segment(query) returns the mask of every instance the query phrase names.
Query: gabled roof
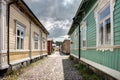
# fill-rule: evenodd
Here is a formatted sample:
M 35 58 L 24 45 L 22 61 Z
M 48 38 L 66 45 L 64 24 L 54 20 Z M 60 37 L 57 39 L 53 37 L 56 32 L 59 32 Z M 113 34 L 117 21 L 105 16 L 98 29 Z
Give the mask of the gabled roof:
M 40 21 L 35 15 L 32 11 L 24 1 L 25 0 L 18 0 L 18 3 L 17 4 L 21 6 L 21 7 L 25 9 L 25 13 L 29 15 L 30 16 L 32 21 L 36 22 L 36 23 L 46 34 L 50 34 L 49 33 L 45 27 L 44 27 Z
M 79 14 L 81 11 L 81 9 L 84 3 L 88 1 L 91 1 L 89 0 L 81 0 L 79 7 L 75 15 L 74 19 L 78 17 L 76 16 L 79 16 Z M 75 29 L 77 26 L 76 27 L 76 23 L 77 22 L 73 21 L 71 26 L 68 32 L 68 35 L 72 35 L 71 34 Z

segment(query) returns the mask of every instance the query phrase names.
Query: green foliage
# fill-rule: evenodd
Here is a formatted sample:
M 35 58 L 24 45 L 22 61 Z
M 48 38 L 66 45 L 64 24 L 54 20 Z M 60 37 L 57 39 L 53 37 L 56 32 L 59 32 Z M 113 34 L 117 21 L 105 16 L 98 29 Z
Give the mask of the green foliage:
M 101 80 L 99 76 L 96 74 L 90 69 L 88 69 L 90 68 L 82 64 L 75 64 L 74 66 L 77 70 L 78 68 L 78 70 L 82 76 L 83 78 L 83 80 Z
M 62 42 L 58 41 L 55 42 L 56 46 L 58 46 L 62 45 Z
M 69 56 L 69 59 L 72 60 L 73 60 L 73 57 Z
M 7 76 L 2 79 L 2 80 L 18 80 L 18 76 L 20 75 L 26 71 L 30 70 L 32 68 L 35 66 L 39 64 L 41 64 L 44 63 L 44 61 L 46 58 L 43 58 L 42 60 L 39 60 L 33 63 L 28 65 L 28 66 L 23 66 L 20 69 L 14 70 L 12 72 L 11 71 L 7 73 Z M 1 80 L 1 79 L 0 80 Z

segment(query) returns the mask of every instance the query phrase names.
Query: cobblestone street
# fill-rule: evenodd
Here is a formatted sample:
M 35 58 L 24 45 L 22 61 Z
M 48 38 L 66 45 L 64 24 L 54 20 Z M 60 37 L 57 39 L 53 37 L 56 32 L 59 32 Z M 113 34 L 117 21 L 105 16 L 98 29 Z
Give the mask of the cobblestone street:
M 59 52 L 56 52 L 55 54 L 48 56 L 48 58 L 46 59 L 41 63 L 31 69 L 32 70 L 27 71 L 23 74 L 19 76 L 19 80 L 81 80 L 81 77 L 78 71 L 72 67 L 72 62 L 67 58 L 70 57 L 62 54 L 59 54 Z

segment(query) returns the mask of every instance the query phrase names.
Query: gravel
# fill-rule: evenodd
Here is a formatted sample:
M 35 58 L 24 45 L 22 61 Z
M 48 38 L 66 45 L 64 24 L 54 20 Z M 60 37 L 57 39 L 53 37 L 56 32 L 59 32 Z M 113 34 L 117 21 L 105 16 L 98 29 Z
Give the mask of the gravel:
M 56 52 L 56 53 L 49 56 L 48 57 L 47 59 L 43 60 L 43 62 L 38 64 L 38 65 L 35 66 L 31 69 L 20 75 L 18 79 L 21 80 L 82 80 L 82 78 L 78 71 L 72 66 L 72 62 L 68 59 L 69 56 L 61 54 L 63 53 Z

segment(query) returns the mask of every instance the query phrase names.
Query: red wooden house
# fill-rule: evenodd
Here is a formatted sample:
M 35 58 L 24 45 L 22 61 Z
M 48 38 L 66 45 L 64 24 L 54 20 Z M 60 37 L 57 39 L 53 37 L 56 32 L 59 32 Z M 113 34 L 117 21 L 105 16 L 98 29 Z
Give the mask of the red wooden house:
M 49 40 L 51 39 L 47 40 L 47 43 L 48 55 L 52 55 L 51 54 L 53 50 L 52 44 L 53 40 Z

